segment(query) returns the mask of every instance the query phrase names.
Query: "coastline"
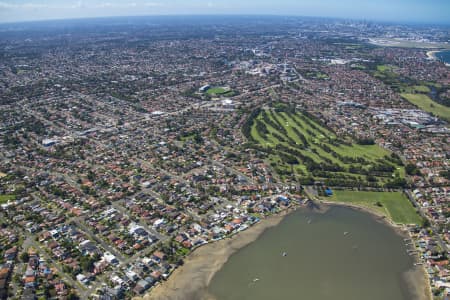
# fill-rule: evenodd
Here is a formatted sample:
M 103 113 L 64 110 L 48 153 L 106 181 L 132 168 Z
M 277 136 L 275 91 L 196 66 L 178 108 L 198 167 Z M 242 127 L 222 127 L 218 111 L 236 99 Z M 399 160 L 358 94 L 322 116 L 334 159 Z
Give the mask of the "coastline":
M 416 297 L 417 300 L 431 300 L 433 299 L 431 287 L 428 276 L 426 271 L 425 264 L 420 266 L 415 266 L 406 272 L 403 276 L 409 288 L 413 293 Z M 406 230 L 405 225 L 400 225 L 393 222 L 390 218 L 386 216 L 381 214 L 375 210 L 368 207 L 348 203 L 320 200 L 319 202 L 326 205 L 331 206 L 335 206 L 348 207 L 359 211 L 363 211 L 368 213 L 374 217 L 379 221 L 389 226 L 400 235 L 410 239 L 412 238 L 408 231 Z
M 436 56 L 437 53 L 442 52 L 447 50 L 443 50 L 435 51 L 437 50 L 433 50 L 431 51 L 427 51 L 426 54 L 428 60 L 439 61 L 441 60 Z M 444 62 L 444 64 L 448 67 L 450 67 L 450 63 Z
M 429 60 L 438 60 L 437 56 L 436 58 L 436 53 L 440 52 L 441 51 L 431 50 L 433 51 L 428 51 L 427 50 L 426 55 Z
M 254 241 L 267 229 L 277 225 L 294 209 L 287 209 L 275 215 L 269 216 L 245 230 L 228 238 L 206 244 L 196 249 L 186 257 L 184 264 L 175 270 L 166 281 L 156 286 L 143 296 L 132 298 L 136 300 L 185 300 L 189 299 L 196 300 L 200 299 L 205 300 L 211 300 L 215 298 L 207 293 L 207 288 L 215 273 L 221 269 L 223 265 L 227 262 L 229 257 L 237 251 Z
M 382 222 L 394 229 L 398 234 L 405 236 L 409 236 L 405 229 L 403 225 L 399 225 L 394 222 L 387 216 L 380 213 L 374 209 L 369 208 L 371 207 L 359 205 L 351 203 L 342 202 L 334 201 L 320 200 L 316 200 L 321 204 L 323 204 L 329 206 L 335 206 L 346 207 L 354 209 L 360 211 L 366 212 L 373 216 L 377 218 L 377 220 Z
M 294 206 L 275 215 L 269 216 L 244 231 L 238 233 L 228 238 L 206 244 L 196 249 L 186 257 L 184 265 L 176 269 L 170 276 L 167 281 L 163 282 L 156 286 L 143 296 L 132 298 L 137 300 L 215 300 L 214 296 L 208 294 L 207 288 L 215 273 L 219 271 L 232 254 L 256 240 L 267 229 L 276 226 L 289 214 L 298 206 Z M 432 293 L 425 267 L 425 265 L 414 267 L 403 275 L 407 285 L 417 297 L 416 300 L 432 300 Z M 367 212 L 379 221 L 384 223 L 392 228 L 400 235 L 410 238 L 409 234 L 404 227 L 395 223 L 387 217 L 368 207 L 360 206 L 353 204 L 320 200 L 319 203 L 324 205 L 320 207 L 319 212 L 325 213 L 330 206 L 338 206 L 351 208 L 360 211 Z

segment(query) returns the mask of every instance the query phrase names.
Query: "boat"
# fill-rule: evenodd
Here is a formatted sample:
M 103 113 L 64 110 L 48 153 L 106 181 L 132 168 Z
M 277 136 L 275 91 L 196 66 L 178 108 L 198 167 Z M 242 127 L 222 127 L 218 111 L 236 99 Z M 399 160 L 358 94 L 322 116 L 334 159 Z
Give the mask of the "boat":
M 287 252 L 283 252 L 282 255 L 282 256 L 286 257 L 284 256 L 287 256 Z
M 256 282 L 260 280 L 259 278 L 255 278 L 254 277 L 253 282 Z
M 349 234 L 349 232 L 344 232 L 344 236 Z

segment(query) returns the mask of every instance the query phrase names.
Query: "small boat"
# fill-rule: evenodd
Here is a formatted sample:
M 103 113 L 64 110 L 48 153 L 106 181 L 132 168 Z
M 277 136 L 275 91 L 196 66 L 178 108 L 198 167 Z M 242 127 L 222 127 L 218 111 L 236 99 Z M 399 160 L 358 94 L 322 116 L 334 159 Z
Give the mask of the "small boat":
M 310 218 L 307 222 L 309 225 L 311 222 Z
M 287 252 L 283 252 L 282 255 L 283 257 L 287 256 Z
M 344 236 L 349 234 L 349 232 L 344 232 Z
M 260 280 L 259 278 L 255 278 L 254 277 L 253 282 L 256 282 Z

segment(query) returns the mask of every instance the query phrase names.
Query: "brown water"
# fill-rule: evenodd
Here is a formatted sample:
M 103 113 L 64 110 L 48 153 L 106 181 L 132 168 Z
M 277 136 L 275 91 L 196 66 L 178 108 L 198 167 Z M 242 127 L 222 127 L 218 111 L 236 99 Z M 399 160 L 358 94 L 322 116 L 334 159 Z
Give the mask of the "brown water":
M 392 228 L 378 221 L 372 216 L 366 213 L 343 207 L 332 207 L 325 213 L 319 213 L 304 209 L 296 211 L 288 216 L 276 227 L 267 230 L 254 242 L 234 254 L 212 280 L 208 291 L 219 300 L 260 300 L 291 299 L 320 300 L 324 299 L 343 300 L 409 300 L 413 299 L 403 275 L 413 267 L 413 259 L 407 254 L 402 235 L 398 235 Z

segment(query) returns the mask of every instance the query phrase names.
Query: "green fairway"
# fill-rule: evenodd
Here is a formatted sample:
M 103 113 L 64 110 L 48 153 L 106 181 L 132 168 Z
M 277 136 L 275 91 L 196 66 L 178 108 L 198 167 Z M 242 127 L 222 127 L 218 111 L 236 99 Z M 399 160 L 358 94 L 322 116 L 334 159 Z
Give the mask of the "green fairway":
M 416 224 L 421 225 L 421 219 L 420 217 L 411 203 L 401 192 L 374 192 L 352 191 L 345 191 L 335 190 L 332 197 L 324 197 L 325 200 L 334 201 L 342 203 L 346 203 L 353 204 L 374 210 L 390 218 L 394 222 L 400 224 Z M 377 205 L 381 203 L 381 206 Z
M 350 140 L 344 141 L 339 138 L 331 131 L 304 113 L 291 111 L 279 108 L 262 110 L 253 120 L 248 134 L 250 139 L 259 146 L 264 148 L 267 153 L 267 160 L 277 173 L 282 177 L 295 175 L 297 178 L 321 180 L 325 180 L 326 184 L 336 186 L 382 186 L 390 182 L 393 178 L 398 179 L 404 176 L 404 169 L 399 164 L 398 158 L 394 158 L 390 152 L 376 145 L 362 145 L 354 143 Z
M 433 101 L 431 98 L 426 95 L 422 94 L 416 94 L 402 93 L 401 96 L 408 101 L 423 110 L 427 112 L 432 113 L 437 116 L 445 120 L 450 122 L 450 108 Z
M 370 186 L 379 187 L 390 183 L 393 179 L 400 179 L 404 177 L 404 168 L 399 165 L 399 159 L 392 156 L 390 152 L 376 145 L 360 145 L 347 140 L 345 142 L 339 138 L 331 131 L 304 113 L 290 111 L 279 107 L 275 109 L 261 110 L 259 114 L 252 120 L 252 124 L 248 133 L 249 139 L 267 152 L 266 159 L 269 163 L 282 178 L 295 176 L 301 180 L 323 180 L 327 185 L 338 186 Z
M 11 200 L 15 200 L 16 196 L 15 198 L 15 195 L 0 195 L 0 204 L 2 204 L 6 203 Z

